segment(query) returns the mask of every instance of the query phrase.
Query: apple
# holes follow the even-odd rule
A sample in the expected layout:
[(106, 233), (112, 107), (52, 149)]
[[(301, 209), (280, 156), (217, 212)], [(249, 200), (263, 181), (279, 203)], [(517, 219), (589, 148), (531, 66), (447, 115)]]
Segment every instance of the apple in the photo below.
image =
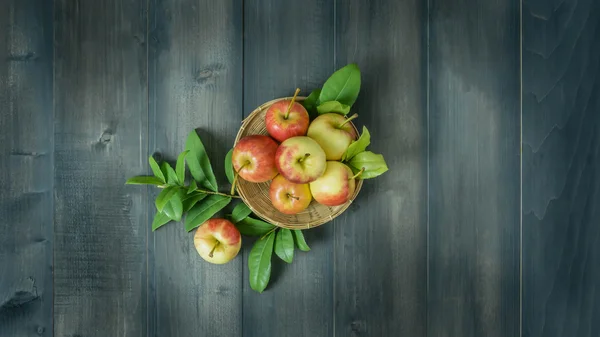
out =
[(332, 161), (327, 161), (325, 173), (318, 179), (310, 183), (310, 189), (314, 199), (321, 204), (328, 206), (337, 206), (348, 202), (354, 193), (356, 184), (355, 179), (360, 173), (354, 176), (352, 170), (346, 165), (340, 162)]
[(327, 160), (340, 160), (352, 141), (357, 139), (357, 134), (354, 128), (349, 122), (359, 116), (355, 115), (347, 119), (342, 115), (335, 113), (328, 113), (318, 116), (310, 125), (307, 134), (307, 136), (313, 139), (322, 147), (326, 154)]
[(278, 175), (271, 181), (269, 193), (272, 205), (283, 214), (296, 214), (306, 209), (309, 205), (312, 199), (312, 198), (308, 184), (297, 184), (289, 181), (281, 175)]
[(237, 175), (241, 176), (244, 180), (257, 183), (269, 181), (277, 175), (277, 168), (275, 162), (275, 155), (279, 145), (270, 137), (262, 135), (252, 135), (241, 138), (234, 148), (232, 155), (232, 161), (233, 167)]
[(242, 242), (240, 233), (233, 223), (225, 219), (209, 219), (198, 227), (194, 236), (194, 244), (197, 251), (202, 258), (210, 263), (219, 264), (225, 264), (234, 258), (240, 250)]
[(300, 90), (301, 89), (296, 89), (294, 96), (291, 100), (283, 100), (273, 103), (268, 109), (265, 116), (265, 123), (267, 131), (273, 138), (280, 142), (282, 142), (289, 138), (297, 136), (305, 136), (309, 126), (309, 115), (306, 109), (300, 104), (295, 101), (296, 97)]
[(279, 172), (282, 176), (293, 183), (302, 184), (308, 183), (315, 180), (321, 176), (325, 170), (326, 164), (326, 156), (324, 151), (314, 139), (304, 136), (290, 138), (281, 143), (277, 150), (275, 157), (275, 161)]

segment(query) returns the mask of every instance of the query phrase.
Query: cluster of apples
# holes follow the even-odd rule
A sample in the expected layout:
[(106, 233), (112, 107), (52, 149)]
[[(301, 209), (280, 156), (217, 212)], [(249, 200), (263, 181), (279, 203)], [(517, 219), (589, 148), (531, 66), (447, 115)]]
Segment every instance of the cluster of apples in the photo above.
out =
[(351, 143), (358, 137), (356, 131), (350, 122), (356, 115), (350, 118), (334, 113), (321, 114), (311, 122), (307, 110), (295, 100), (299, 90), (298, 88), (292, 100), (280, 100), (270, 106), (266, 112), (265, 119), (266, 129), (270, 136), (260, 135), (253, 135), (242, 138), (235, 147), (232, 154), (232, 162), (235, 173), (246, 181), (258, 183), (271, 181), (269, 193), (271, 202), (276, 209), (285, 214), (296, 214), (306, 209), (313, 199), (326, 206), (337, 206), (345, 203), (353, 196), (356, 176), (349, 167), (340, 161)]

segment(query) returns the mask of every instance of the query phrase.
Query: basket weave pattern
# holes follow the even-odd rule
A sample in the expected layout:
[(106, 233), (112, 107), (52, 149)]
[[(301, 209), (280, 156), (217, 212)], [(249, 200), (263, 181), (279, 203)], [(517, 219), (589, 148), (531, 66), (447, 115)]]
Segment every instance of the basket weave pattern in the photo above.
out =
[[(237, 190), (242, 199), (257, 216), (268, 222), (280, 227), (292, 229), (306, 229), (316, 227), (330, 221), (345, 211), (358, 194), (362, 186), (362, 180), (356, 181), (356, 188), (354, 194), (348, 202), (339, 206), (331, 207), (322, 205), (313, 200), (307, 209), (297, 214), (291, 215), (284, 214), (275, 209), (272, 205), (269, 196), (269, 190), (270, 182), (262, 183), (253, 183), (245, 181), (240, 177), (237, 184)], [(266, 102), (253, 111), (243, 122), (235, 140), (235, 145), (243, 137), (251, 135), (268, 135), (264, 122), (266, 111), (272, 104), (280, 100), (291, 99), (291, 97), (285, 97)], [(297, 97), (296, 101), (303, 101), (306, 97)], [(351, 121), (352, 127), (356, 129)]]

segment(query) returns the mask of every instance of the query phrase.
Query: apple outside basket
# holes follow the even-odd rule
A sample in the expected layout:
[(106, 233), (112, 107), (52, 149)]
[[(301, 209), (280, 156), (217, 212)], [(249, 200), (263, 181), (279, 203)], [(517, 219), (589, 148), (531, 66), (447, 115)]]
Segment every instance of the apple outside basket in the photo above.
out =
[[(362, 186), (362, 180), (357, 180), (354, 194), (346, 204), (333, 207), (322, 205), (313, 200), (307, 209), (297, 214), (291, 215), (287, 215), (280, 212), (272, 206), (269, 196), (270, 181), (263, 183), (253, 183), (245, 181), (240, 177), (237, 183), (237, 190), (241, 198), (258, 217), (277, 226), (290, 229), (306, 229), (319, 226), (332, 220), (344, 212), (358, 195)], [(267, 102), (258, 107), (244, 120), (235, 140), (235, 145), (243, 137), (251, 135), (268, 135), (265, 124), (265, 118), (266, 110), (274, 103), (281, 100), (290, 99), (292, 97), (284, 97)], [(297, 97), (295, 101), (302, 101), (307, 97)], [(356, 131), (358, 135), (355, 125), (349, 122)]]

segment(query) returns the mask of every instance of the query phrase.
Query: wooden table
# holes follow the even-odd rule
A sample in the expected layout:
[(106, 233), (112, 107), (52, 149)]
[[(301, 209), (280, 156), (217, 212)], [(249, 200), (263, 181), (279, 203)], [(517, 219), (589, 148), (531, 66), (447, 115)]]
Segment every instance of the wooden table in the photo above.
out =
[[(0, 337), (43, 336), (72, 337), (177, 336), (395, 336), (426, 337), (600, 336), (600, 69), (600, 0), (427, 0), (305, 0), (0, 0)], [(291, 265), (275, 263), (271, 285), (263, 295), (251, 291), (248, 281), (248, 241), (239, 257), (225, 266), (208, 265), (199, 258), (182, 224), (171, 224), (152, 234), (150, 227), (156, 190), (123, 185), (127, 177), (151, 172), (146, 159), (153, 153), (171, 161), (183, 149), (186, 133), (198, 126), (220, 181), (224, 183), (223, 160), (243, 117), (264, 101), (291, 94), (297, 86), (307, 93), (319, 86), (334, 70), (350, 62), (358, 62), (363, 72), (363, 87), (355, 109), (372, 133), (372, 147), (385, 155), (391, 170), (376, 180), (367, 181), (357, 201), (343, 216), (306, 234), (313, 251), (299, 254)]]

